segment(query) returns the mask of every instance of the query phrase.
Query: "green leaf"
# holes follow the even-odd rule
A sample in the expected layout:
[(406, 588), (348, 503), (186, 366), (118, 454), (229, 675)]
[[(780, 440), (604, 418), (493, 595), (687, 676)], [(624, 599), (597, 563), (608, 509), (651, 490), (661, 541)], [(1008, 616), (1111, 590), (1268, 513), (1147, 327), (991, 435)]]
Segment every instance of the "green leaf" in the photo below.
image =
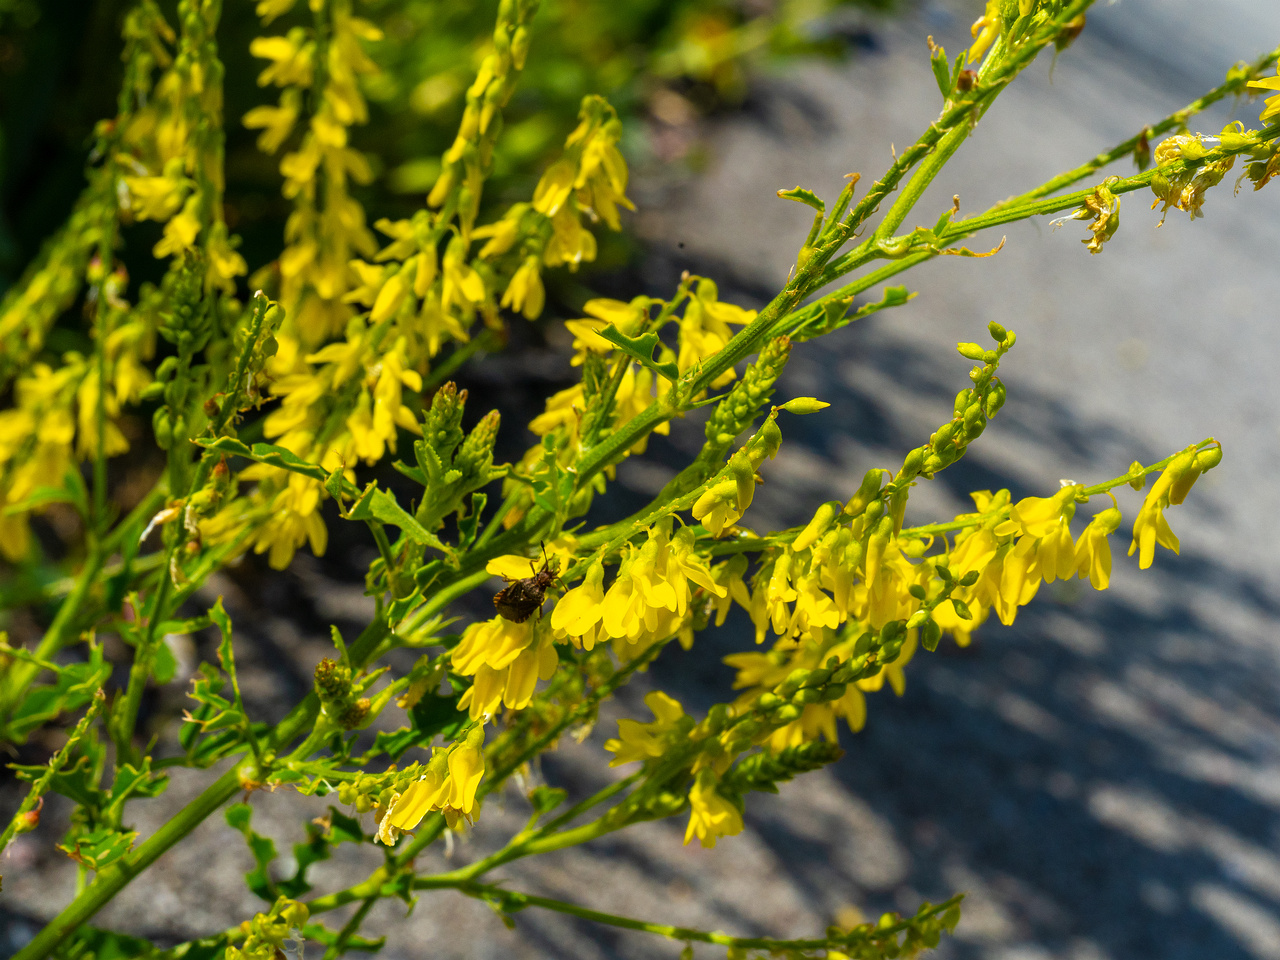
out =
[(939, 89), (944, 99), (950, 96), (953, 85), (953, 81), (945, 49), (939, 45), (931, 53), (931, 66)]
[(7, 724), (0, 728), (0, 739), (7, 738), (18, 744), (24, 743), (29, 733), (63, 713), (75, 711), (89, 702), (110, 676), (110, 666), (104, 663), (101, 648), (93, 645), (88, 662), (75, 663), (59, 668), (55, 683), (38, 685), (32, 687)]
[(410, 465), (398, 460), (394, 460), (391, 465), (399, 472), (425, 488), (428, 484), (428, 480), (426, 475), (420, 467)]
[(100, 828), (77, 836), (70, 845), (58, 845), (60, 849), (86, 868), (97, 871), (127, 853), (139, 834), (135, 831), (116, 831), (109, 828)]
[(662, 346), (658, 336), (653, 330), (634, 338), (621, 333), (613, 324), (609, 324), (597, 334), (616, 346), (625, 354), (671, 382), (675, 382), (679, 375), (678, 367), (674, 362), (660, 363), (653, 359), (654, 350)]
[(779, 198), (788, 199), (802, 203), (814, 209), (820, 214), (825, 214), (825, 202), (811, 190), (797, 186), (789, 190), (780, 190), (776, 193)]
[(256, 864), (255, 868), (245, 874), (246, 885), (256, 895), (268, 902), (274, 902), (279, 894), (276, 885), (270, 876), (269, 869), (277, 854), (274, 842), (269, 838), (262, 836), (252, 829), (251, 822), (253, 810), (251, 806), (245, 803), (237, 803), (228, 808), (225, 814), (227, 824), (242, 833)]
[(414, 542), (437, 549), (446, 554), (452, 553), (436, 536), (426, 529), (410, 514), (401, 507), (391, 493), (378, 487), (372, 482), (364, 491), (346, 515), (347, 519), (366, 520), (377, 520), (399, 528)]
[(479, 531), (479, 526), (482, 514), (487, 502), (487, 495), (481, 492), (472, 494), (470, 510), (466, 516), (459, 518), (457, 524), (459, 533), (458, 544), (460, 549), (467, 549), (474, 541)]
[[(304, 460), (285, 448), (273, 444), (257, 443), (250, 447), (235, 438), (221, 437), (213, 440), (201, 438), (193, 441), (207, 450), (241, 457), (292, 472), (326, 483), (334, 476), (317, 464)], [(357, 487), (342, 478), (340, 489), (349, 496), (358, 495)]]
[(529, 800), (538, 816), (545, 815), (564, 803), (568, 795), (566, 790), (543, 785), (533, 790), (529, 795)]
[(363, 843), (366, 838), (357, 819), (346, 815), (336, 808), (331, 806), (330, 809), (328, 841), (335, 845), (345, 842)]
[(123, 806), (132, 797), (153, 798), (162, 794), (169, 784), (169, 776), (162, 774), (154, 774), (151, 768), (151, 757), (145, 757), (140, 767), (125, 763), (118, 768), (112, 785), (110, 799), (100, 813), (102, 818), (110, 822), (118, 822), (123, 815)]
[(446, 740), (453, 740), (470, 719), (468, 713), (458, 708), (457, 703), (458, 697), (427, 693), (414, 706), (409, 713), (410, 719), (417, 731), (425, 736), (428, 740), (438, 734)]

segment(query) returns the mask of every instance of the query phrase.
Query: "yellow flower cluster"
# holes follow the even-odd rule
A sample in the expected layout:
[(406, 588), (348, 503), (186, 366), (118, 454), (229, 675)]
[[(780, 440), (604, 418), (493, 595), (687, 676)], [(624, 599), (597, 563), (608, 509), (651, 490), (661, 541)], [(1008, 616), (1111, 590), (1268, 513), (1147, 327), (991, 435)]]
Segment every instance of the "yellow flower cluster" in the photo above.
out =
[[(255, 108), (245, 122), (264, 130), (259, 146), (277, 150), (297, 126), (302, 90), (314, 90), (318, 102), (297, 150), (284, 156), (285, 194), (296, 201), (280, 266), (282, 301), (290, 312), (272, 368), (280, 407), (266, 419), (265, 434), (279, 445), (330, 472), (380, 460), (395, 445), (398, 429), (421, 432), (408, 395), (419, 392), (433, 360), (447, 344), (467, 344), (477, 318), (493, 328), (501, 328), (500, 306), (537, 316), (543, 302), (539, 266), (566, 263), (565, 257), (544, 255), (567, 228), (565, 218), (522, 203), (493, 225), (472, 229), (486, 163), (475, 158), (489, 150), (499, 125), (492, 120), (521, 64), (525, 11), (498, 25), (494, 50), (484, 60), (458, 136), (428, 203), (442, 210), (375, 224), (391, 241), (378, 251), (364, 228), (364, 213), (346, 191), (347, 177), (359, 178), (363, 158), (347, 145), (346, 128), (367, 116), (355, 79), (374, 70), (358, 41), (376, 39), (376, 31), (337, 0), (330, 5), (331, 33), (323, 44), (317, 32), (294, 27), (286, 36), (257, 39), (252, 52), (270, 62), (258, 82), (285, 87), (279, 105)], [(265, 517), (251, 538), (256, 552), (268, 552), (272, 566), (285, 567), (303, 542), (323, 551), (327, 537), (317, 510), (326, 495), (320, 482), (257, 464), (241, 475), (260, 482), (249, 503), (231, 503), (207, 525), (224, 538), (253, 517)], [(559, 203), (595, 247), (580, 218), (599, 217), (617, 229), (616, 205), (625, 201), (626, 170), (615, 145), (620, 127), (611, 107), (598, 98), (587, 98), (580, 125), (568, 138), (565, 157), (555, 169), (572, 169), (571, 194)], [(259, 7), (268, 20), (289, 7), (282, 0)], [(647, 398), (649, 386), (632, 380), (630, 392)], [(343, 339), (319, 345), (340, 329)], [(486, 241), (473, 255), (472, 240)], [(353, 250), (369, 259), (349, 259)]]
[(130, 449), (117, 421), (125, 404), (135, 403), (152, 378), (141, 360), (154, 349), (154, 330), (141, 320), (133, 319), (118, 324), (104, 339), (108, 390), (100, 397), (99, 369), (93, 359), (71, 351), (63, 356), (59, 367), (37, 362), (15, 384), (13, 406), (0, 412), (0, 555), (14, 562), (26, 556), (30, 545), (28, 518), (52, 500), (39, 492), (61, 489), (68, 474), (80, 460), (93, 459), (98, 453), (99, 434), (98, 413), (101, 404), (103, 453), (110, 458)]
[[(258, 84), (283, 88), (278, 104), (255, 107), (244, 116), (244, 125), (261, 130), (257, 146), (272, 155), (292, 136), (302, 117), (304, 96), (312, 106), (298, 144), (280, 159), (284, 196), (295, 204), (285, 228), (286, 247), (279, 260), (280, 299), (288, 318), (277, 368), (288, 369), (302, 351), (343, 330), (351, 312), (344, 299), (350, 288), (347, 267), (353, 250), (370, 257), (377, 248), (360, 203), (349, 194), (348, 182), (367, 183), (373, 178), (367, 158), (348, 144), (350, 126), (367, 122), (368, 109), (357, 78), (377, 71), (361, 43), (380, 39), (382, 33), (370, 22), (352, 15), (350, 0), (326, 0), (311, 7), (328, 22), (323, 30), (296, 27), (283, 36), (260, 37), (251, 44), (250, 53), (269, 62), (258, 76)], [(266, 24), (294, 7), (292, 0), (259, 3), (259, 13)]]
[(175, 40), (174, 33), (161, 16), (146, 13), (146, 5), (140, 5), (136, 14), (143, 19), (129, 27), (146, 41), (154, 62), (164, 68), (148, 97), (142, 98), (133, 114), (121, 120), (113, 162), (122, 174), (119, 181), (120, 205), (136, 219), (163, 223), (163, 234), (152, 250), (155, 258), (177, 257), (195, 248), (202, 233), (208, 286), (230, 292), (247, 268), (229, 236), (222, 212), (222, 67), (215, 53), (216, 10), (209, 4), (186, 3), (179, 10), (182, 29), (174, 55), (165, 48)]
[(556, 668), (558, 660), (551, 635), (539, 616), (517, 623), (499, 616), (492, 619), (471, 625), (451, 654), (451, 665), (460, 675), (474, 678), (459, 702), (459, 708), (468, 710), (472, 719), (481, 720), (496, 714), (500, 705), (515, 710), (527, 707), (533, 697), (538, 680), (550, 679)]
[[(762, 563), (743, 605), (755, 624), (759, 643), (770, 628), (778, 638), (770, 653), (742, 653), (726, 658), (739, 672), (736, 685), (746, 690), (736, 705), (743, 709), (798, 668), (811, 670), (835, 658), (842, 663), (867, 650), (870, 638), (892, 636), (895, 623), (901, 626), (901, 640), (892, 657), (881, 660), (879, 672), (856, 682), (840, 700), (806, 705), (802, 716), (771, 735), (770, 746), (776, 750), (822, 736), (834, 740), (834, 720), (843, 717), (856, 731), (866, 717), (861, 692), (879, 689), (886, 679), (900, 694), (904, 685), (901, 670), (916, 649), (922, 630), (932, 646), (940, 634), (950, 634), (962, 647), (992, 610), (1004, 624), (1012, 624), (1019, 608), (1030, 602), (1042, 583), (1078, 576), (1100, 590), (1108, 586), (1112, 562), (1108, 538), (1121, 525), (1121, 513), (1115, 505), (1095, 515), (1077, 540), (1069, 529), (1076, 505), (1090, 499), (1082, 485), (1068, 484), (1051, 497), (1029, 497), (1012, 504), (1007, 491), (974, 493), (976, 511), (944, 526), (956, 531), (953, 544), (941, 553), (925, 556), (935, 537), (919, 531), (894, 534), (891, 519), (873, 506), (850, 522), (838, 522), (828, 505), (788, 548), (775, 548)], [(1180, 504), (1197, 477), (1220, 461), (1220, 447), (1192, 448), (1174, 458), (1151, 488), (1135, 521), (1130, 553), (1139, 552), (1141, 568), (1149, 567), (1156, 543), (1176, 551), (1179, 546), (1162, 513), (1170, 504)], [(741, 586), (731, 591), (736, 600), (746, 593)]]
[(604, 591), (602, 565), (593, 563), (582, 584), (566, 592), (554, 609), (550, 622), (558, 639), (568, 639), (574, 646), (590, 651), (596, 644), (610, 640), (621, 659), (632, 659), (653, 643), (677, 636), (687, 648), (692, 642), (693, 599), (696, 587), (709, 596), (726, 597), (728, 589), (718, 581), (704, 558), (694, 551), (694, 529), (687, 526), (672, 534), (670, 519), (649, 529), (642, 545), (625, 545), (614, 582)]
[[(625, 718), (618, 721), (619, 737), (605, 742), (604, 749), (615, 754), (610, 766), (655, 760), (667, 754), (672, 747), (684, 743), (694, 728), (694, 721), (687, 716), (678, 702), (661, 691), (653, 691), (645, 697), (645, 703), (656, 717), (652, 722), (644, 723)], [(723, 764), (705, 762), (701, 757), (695, 766), (694, 781), (689, 791), (690, 817), (684, 839), (686, 845), (696, 837), (704, 848), (715, 847), (718, 837), (739, 834), (744, 826), (740, 806), (727, 798), (717, 788)]]
[(402, 833), (413, 830), (427, 814), (433, 811), (442, 811), (450, 828), (455, 829), (465, 821), (473, 821), (478, 814), (477, 790), (485, 771), (483, 747), (485, 738), (483, 726), (477, 724), (459, 741), (446, 747), (435, 749), (421, 776), (414, 780), (401, 792), (393, 792), (388, 801), (374, 810), (378, 822), (377, 839), (388, 846), (394, 845)]

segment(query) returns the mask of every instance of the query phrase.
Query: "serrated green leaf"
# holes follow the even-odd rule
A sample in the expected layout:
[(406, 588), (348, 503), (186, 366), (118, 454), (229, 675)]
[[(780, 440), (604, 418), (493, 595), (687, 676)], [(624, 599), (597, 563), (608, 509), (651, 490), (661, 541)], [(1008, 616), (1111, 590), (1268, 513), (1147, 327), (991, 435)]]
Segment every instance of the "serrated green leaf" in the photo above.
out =
[(371, 483), (362, 494), (346, 515), (347, 519), (366, 520), (377, 520), (399, 528), (414, 542), (431, 547), (447, 554), (452, 553), (437, 537), (421, 525), (418, 520), (402, 508), (391, 493)]
[(424, 487), (428, 486), (428, 480), (425, 474), (419, 467), (410, 465), (398, 460), (396, 460), (391, 463), (396, 470), (416, 483)]
[(937, 46), (931, 54), (931, 66), (939, 89), (944, 99), (949, 97), (953, 86), (953, 81), (945, 49), (941, 46)]
[(779, 198), (788, 199), (804, 204), (814, 209), (821, 214), (825, 213), (825, 202), (811, 190), (797, 186), (789, 190), (781, 190), (776, 193)]
[(97, 871), (127, 853), (138, 836), (137, 831), (116, 831), (109, 828), (100, 828), (75, 837), (71, 843), (59, 845), (60, 849), (86, 868)]
[(245, 874), (246, 885), (256, 895), (269, 902), (274, 902), (278, 894), (276, 886), (270, 875), (269, 869), (277, 854), (274, 842), (270, 838), (262, 836), (252, 829), (252, 807), (244, 803), (237, 803), (228, 808), (225, 814), (226, 822), (243, 834), (256, 865), (253, 869)]
[(622, 333), (611, 323), (596, 333), (603, 338), (612, 343), (630, 357), (671, 382), (675, 382), (679, 375), (678, 367), (674, 362), (660, 363), (653, 359), (654, 351), (662, 345), (658, 336), (653, 330), (634, 338)]
[(331, 806), (330, 809), (328, 841), (334, 845), (345, 842), (363, 843), (366, 838), (357, 819), (346, 815), (336, 808)]

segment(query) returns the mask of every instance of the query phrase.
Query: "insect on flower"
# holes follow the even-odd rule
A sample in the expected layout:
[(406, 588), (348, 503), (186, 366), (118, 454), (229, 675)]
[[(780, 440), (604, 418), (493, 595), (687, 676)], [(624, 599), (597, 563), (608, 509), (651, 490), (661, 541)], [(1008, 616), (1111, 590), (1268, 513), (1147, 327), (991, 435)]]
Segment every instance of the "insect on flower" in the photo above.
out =
[[(547, 588), (557, 579), (556, 575), (550, 572), (550, 566), (543, 546), (544, 564), (541, 570), (534, 570), (532, 576), (520, 579), (503, 578), (510, 584), (494, 596), (494, 604), (499, 615), (508, 620), (517, 623), (523, 623), (536, 611), (541, 609)], [(534, 564), (530, 560), (532, 569)]]

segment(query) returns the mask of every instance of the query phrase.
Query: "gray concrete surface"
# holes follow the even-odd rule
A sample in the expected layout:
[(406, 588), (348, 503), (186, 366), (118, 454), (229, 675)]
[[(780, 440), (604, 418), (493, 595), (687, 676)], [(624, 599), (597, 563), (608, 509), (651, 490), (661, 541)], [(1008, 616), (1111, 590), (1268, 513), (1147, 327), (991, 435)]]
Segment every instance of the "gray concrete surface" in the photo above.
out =
[[(1173, 214), (1161, 230), (1139, 195), (1124, 200), (1121, 231), (1100, 256), (1087, 255), (1082, 225), (1012, 227), (1005, 251), (988, 261), (945, 259), (912, 275), (915, 302), (796, 353), (783, 390), (833, 402), (824, 414), (788, 422), (783, 456), (768, 467), (751, 523), (796, 522), (823, 499), (851, 492), (867, 467), (892, 464), (944, 417), (968, 367), (949, 344), (980, 338), (989, 319), (1017, 329), (1020, 342), (1003, 370), (1011, 399), (966, 463), (919, 491), (916, 516), (947, 515), (969, 489), (1010, 485), (1018, 496), (1053, 489), (1058, 478), (1101, 479), (1213, 433), (1228, 456), (1169, 517), (1185, 548), (1141, 574), (1118, 553), (1113, 591), (1048, 587), (1010, 630), (989, 625), (970, 649), (917, 658), (904, 697), (872, 696), (869, 723), (837, 766), (751, 803), (747, 832), (706, 852), (680, 845), (681, 824), (662, 824), (504, 871), (512, 886), (640, 916), (752, 934), (795, 937), (819, 930), (850, 905), (868, 916), (968, 890), (963, 923), (935, 955), (950, 960), (1266, 960), (1280, 956), (1280, 720), (1276, 624), (1280, 595), (1276, 406), (1278, 186), (1233, 198), (1228, 185), (1214, 192), (1201, 222)], [(647, 276), (666, 282), (683, 267), (710, 274), (744, 299), (779, 285), (806, 227), (802, 209), (771, 195), (799, 183), (831, 196), (851, 169), (872, 176), (937, 113), (922, 41), (929, 32), (957, 50), (976, 3), (929, 4), (909, 23), (875, 25), (876, 50), (847, 65), (803, 68), (768, 78), (744, 115), (720, 121), (710, 135), (710, 169), (696, 181), (639, 183), (639, 228), (654, 246)], [(920, 208), (928, 223), (959, 193), (965, 214), (1041, 181), (1171, 111), (1217, 80), (1232, 61), (1280, 41), (1280, 11), (1272, 2), (1125, 1), (1092, 14), (1089, 32), (1050, 69), (1046, 58), (1006, 94)], [(525, 910), (510, 932), (481, 905), (449, 893), (425, 896), (407, 918), (402, 904), (382, 904), (364, 930), (389, 937), (384, 957), (673, 958), (679, 947)], [(357, 625), (366, 600), (304, 565), (296, 579), (269, 584), (219, 581), (258, 677), (249, 700), (266, 717), (303, 685), (326, 641), (327, 621)], [(99, 920), (168, 942), (238, 923), (259, 908), (239, 880), (251, 863), (240, 839), (215, 818), (107, 909)], [(719, 658), (745, 641), (728, 629), (686, 654), (675, 651), (609, 710), (592, 736), (546, 760), (544, 777), (585, 790), (601, 775), (601, 744), (619, 715), (638, 715), (645, 686), (658, 685), (697, 709), (728, 679)], [(21, 839), (4, 871), (8, 944), (16, 944), (72, 894), (70, 866), (40, 833)], [(254, 797), (258, 827), (287, 849), (302, 818), (322, 814), (324, 804), (281, 791)], [(490, 806), (478, 831), (451, 852), (455, 865), (478, 857), (523, 821), (524, 802), (513, 794)], [(211, 774), (182, 776), (159, 802), (135, 806), (144, 835)], [(318, 889), (349, 880), (378, 861), (371, 851), (315, 869)], [(637, 497), (664, 477), (662, 463), (621, 472)], [(668, 450), (692, 443), (697, 431), (676, 431)], [(1218, 130), (1230, 106), (1196, 128)], [(1139, 496), (1122, 500), (1131, 518)]]

